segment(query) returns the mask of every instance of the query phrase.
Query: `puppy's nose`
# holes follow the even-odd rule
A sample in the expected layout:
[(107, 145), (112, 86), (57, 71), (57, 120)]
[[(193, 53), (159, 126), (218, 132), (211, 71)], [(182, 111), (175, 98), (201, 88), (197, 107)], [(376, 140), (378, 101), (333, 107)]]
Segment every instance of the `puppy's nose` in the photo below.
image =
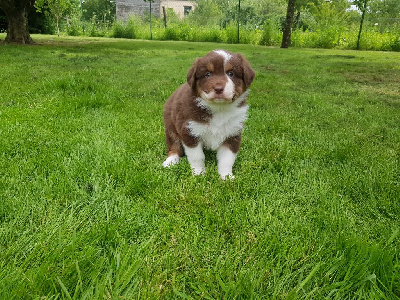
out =
[(224, 87), (220, 86), (216, 86), (215, 88), (214, 86), (214, 90), (216, 94), (222, 94), (224, 90)]

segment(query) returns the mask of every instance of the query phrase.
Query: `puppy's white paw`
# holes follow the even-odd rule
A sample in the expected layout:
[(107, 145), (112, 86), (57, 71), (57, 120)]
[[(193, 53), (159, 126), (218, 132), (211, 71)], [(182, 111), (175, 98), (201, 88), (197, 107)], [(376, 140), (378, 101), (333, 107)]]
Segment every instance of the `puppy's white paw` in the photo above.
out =
[(178, 163), (179, 163), (180, 158), (178, 154), (173, 154), (175, 155), (172, 155), (168, 157), (167, 158), (163, 163), (163, 167), (169, 167)]
[(201, 175), (205, 173), (205, 169), (204, 164), (205, 156), (203, 150), (203, 146), (202, 142), (200, 142), (194, 147), (189, 147), (184, 144), (183, 145), (187, 158), (192, 170), (194, 176), (195, 175)]
[(224, 174), (220, 174), (221, 179), (224, 180), (228, 180), (226, 179), (233, 180), (235, 178), (233, 174), (231, 173), (228, 173)]
[(217, 154), (218, 166), (218, 173), (219, 173), (222, 180), (230, 179), (234, 179), (233, 173), (232, 172), (232, 168), (236, 158), (236, 153), (234, 153), (227, 147), (223, 145), (218, 148)]
[(198, 167), (200, 168), (192, 168), (193, 175), (195, 175), (196, 176), (205, 174), (205, 169), (203, 168)]

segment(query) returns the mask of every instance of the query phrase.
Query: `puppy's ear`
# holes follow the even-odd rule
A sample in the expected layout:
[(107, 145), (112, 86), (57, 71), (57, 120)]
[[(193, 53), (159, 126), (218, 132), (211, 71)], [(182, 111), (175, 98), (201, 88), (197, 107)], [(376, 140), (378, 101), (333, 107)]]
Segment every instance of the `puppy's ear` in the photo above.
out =
[(244, 84), (246, 89), (249, 88), (255, 77), (255, 72), (251, 67), (249, 63), (245, 57), (242, 54), (238, 53), (238, 55), (242, 62), (243, 78)]
[(192, 67), (189, 70), (187, 74), (187, 82), (193, 90), (194, 89), (195, 89), (196, 84), (196, 80), (195, 76), (197, 68), (198, 58), (197, 58), (194, 63)]

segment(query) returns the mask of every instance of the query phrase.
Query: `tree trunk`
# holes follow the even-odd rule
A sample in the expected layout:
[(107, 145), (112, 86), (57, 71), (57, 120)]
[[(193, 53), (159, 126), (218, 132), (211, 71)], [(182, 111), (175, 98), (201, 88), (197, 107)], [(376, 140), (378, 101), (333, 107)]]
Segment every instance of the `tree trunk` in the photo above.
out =
[(165, 6), (162, 6), (163, 13), (164, 27), (167, 28), (167, 15)]
[(360, 48), (360, 44), (361, 36), (363, 25), (364, 20), (366, 11), (367, 9), (367, 0), (364, 0), (363, 6), (362, 9), (362, 14), (360, 24), (358, 36), (357, 40), (357, 44), (356, 49), (359, 50)]
[(300, 17), (301, 13), (299, 10), (296, 14), (296, 16), (294, 20), (293, 28), (296, 29), (298, 29), (300, 21)]
[(282, 41), (281, 48), (287, 48), (290, 46), (292, 25), (294, 16), (295, 8), (295, 4), (296, 0), (288, 0), (287, 14), (286, 17), (285, 25), (283, 31), (283, 36)]
[(18, 0), (14, 1), (6, 0), (0, 0), (0, 6), (6, 14), (8, 27), (7, 28), (7, 34), (5, 42), (9, 43), (30, 44), (34, 43), (29, 33), (28, 26), (28, 13), (29, 9), (34, 5), (34, 1), (30, 0)]
[(58, 38), (60, 35), (59, 22), (59, 18), (57, 14), (56, 19), (56, 23)]

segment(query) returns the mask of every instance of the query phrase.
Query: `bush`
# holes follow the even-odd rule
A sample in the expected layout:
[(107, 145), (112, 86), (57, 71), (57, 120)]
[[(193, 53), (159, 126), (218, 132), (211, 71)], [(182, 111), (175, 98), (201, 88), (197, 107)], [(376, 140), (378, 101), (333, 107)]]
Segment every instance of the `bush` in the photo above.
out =
[(179, 40), (179, 29), (175, 27), (169, 27), (165, 29), (164, 34), (164, 40)]
[(88, 28), (87, 31), (88, 35), (92, 37), (99, 36), (100, 36), (97, 20), (96, 15), (93, 15), (88, 24)]
[(318, 29), (316, 32), (318, 38), (315, 40), (316, 44), (312, 46), (314, 47), (321, 48), (326, 48), (330, 49), (333, 48), (339, 44), (340, 38), (342, 35), (342, 28), (339, 26), (334, 25), (326, 28)]
[(225, 28), (227, 38), (226, 42), (231, 44), (238, 43), (238, 34), (237, 27), (234, 23), (230, 23), (227, 27), (226, 25), (226, 30)]
[(184, 23), (177, 23), (179, 24), (174, 24), (167, 27), (164, 32), (164, 38), (162, 39), (169, 40), (182, 40), (180, 41), (190, 40), (191, 34), (192, 29), (186, 24)]
[(115, 22), (112, 28), (112, 37), (119, 38), (135, 39), (135, 32), (136, 31), (135, 24), (135, 19), (136, 18), (132, 17), (124, 24), (124, 23), (119, 21)]
[(266, 20), (263, 25), (261, 36), (259, 44), (262, 45), (268, 46), (279, 45), (280, 42), (282, 37), (282, 34), (277, 25), (273, 22), (269, 20)]
[[(118, 21), (113, 24), (110, 31), (110, 23), (97, 20), (94, 15), (90, 22), (82, 22), (78, 17), (70, 19), (69, 25), (64, 28), (68, 35), (110, 36), (115, 38), (146, 39), (163, 40), (227, 43), (234, 44), (238, 43), (238, 30), (237, 23), (232, 21), (223, 28), (217, 25), (197, 26), (186, 19), (182, 20), (175, 18), (173, 22), (169, 22), (166, 29), (161, 18), (152, 17), (152, 28), (150, 33), (150, 18), (133, 16), (125, 23)], [(318, 28), (304, 30), (298, 29), (292, 31), (291, 45), (295, 47), (324, 48), (356, 49), (358, 30), (356, 26), (345, 29), (343, 25), (335, 25), (323, 24)], [(278, 20), (266, 20), (260, 29), (251, 27), (241, 26), (239, 30), (239, 43), (244, 44), (258, 44), (268, 46), (280, 46), (282, 35)], [(362, 32), (360, 48), (364, 50), (393, 51), (400, 51), (400, 27), (394, 28), (387, 32), (378, 32), (371, 24), (367, 24)]]
[(73, 36), (77, 36), (82, 35), (83, 32), (82, 27), (82, 22), (77, 18), (73, 18), (69, 20), (69, 26), (66, 27), (66, 31), (68, 35)]
[(197, 39), (206, 42), (212, 42), (221, 43), (225, 41), (226, 39), (226, 37), (224, 37), (224, 31), (216, 28), (210, 28), (212, 29), (207, 28), (203, 28), (201, 36)]
[(262, 30), (241, 28), (239, 32), (239, 36), (240, 38), (239, 43), (242, 44), (252, 44), (256, 45), (261, 43), (260, 42), (262, 33)]
[(400, 51), (400, 34), (396, 34), (398, 35), (393, 35), (390, 41), (390, 50), (395, 51)]

